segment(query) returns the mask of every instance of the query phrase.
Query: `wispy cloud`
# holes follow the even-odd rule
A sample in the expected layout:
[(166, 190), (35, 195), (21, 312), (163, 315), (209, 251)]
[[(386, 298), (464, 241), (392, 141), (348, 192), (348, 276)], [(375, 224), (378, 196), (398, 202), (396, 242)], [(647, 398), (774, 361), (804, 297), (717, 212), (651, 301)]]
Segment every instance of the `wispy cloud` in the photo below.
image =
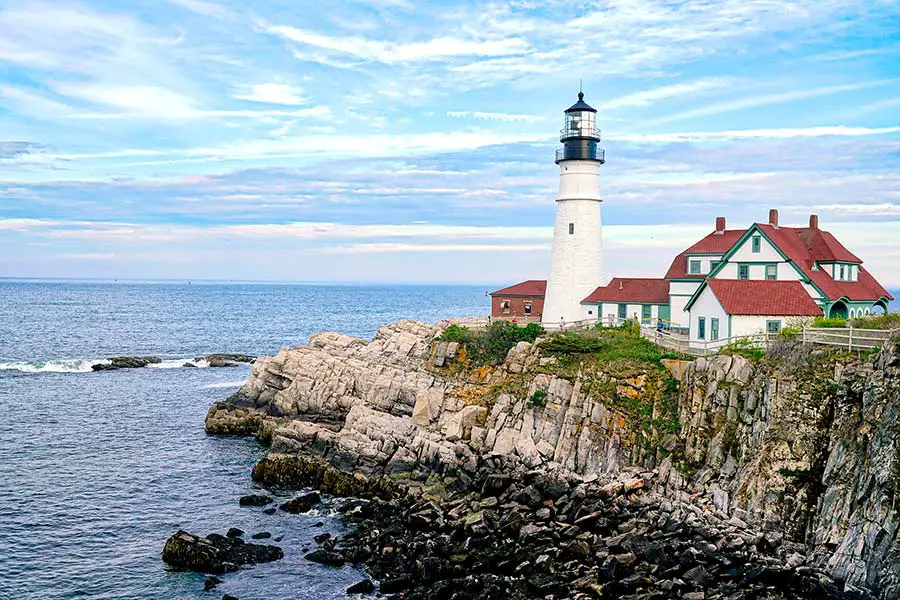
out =
[(264, 83), (262, 84), (252, 84), (248, 86), (232, 96), (233, 98), (255, 102), (272, 104), (291, 105), (301, 105), (307, 103), (307, 98), (304, 97), (302, 89), (292, 85), (280, 83)]
[(641, 91), (605, 102), (601, 105), (602, 109), (609, 110), (625, 107), (642, 107), (649, 106), (661, 100), (696, 94), (734, 85), (735, 80), (726, 78), (712, 78), (681, 83), (677, 83)]
[(897, 82), (899, 80), (881, 80), (875, 81), (825, 86), (808, 89), (758, 95), (720, 102), (654, 119), (644, 124), (650, 126), (731, 112), (798, 101), (869, 88)]
[(447, 111), (447, 116), (458, 119), (465, 119), (469, 118), (479, 120), (513, 122), (535, 122), (545, 120), (544, 117), (536, 115), (475, 111)]

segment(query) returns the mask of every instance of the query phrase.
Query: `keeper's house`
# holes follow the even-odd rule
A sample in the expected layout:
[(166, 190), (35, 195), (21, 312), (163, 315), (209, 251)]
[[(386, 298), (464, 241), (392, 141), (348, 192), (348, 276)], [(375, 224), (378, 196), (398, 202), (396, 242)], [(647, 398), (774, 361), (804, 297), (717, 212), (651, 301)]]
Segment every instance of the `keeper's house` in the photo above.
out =
[[(691, 342), (706, 343), (763, 332), (774, 333), (786, 325), (819, 316), (850, 318), (887, 310), (893, 296), (864, 268), (862, 260), (847, 249), (830, 232), (820, 229), (817, 216), (810, 216), (808, 227), (783, 227), (779, 225), (777, 210), (771, 210), (767, 223), (755, 223), (746, 229), (727, 229), (724, 216), (717, 218), (715, 230), (675, 257), (664, 279), (615, 277), (582, 300), (582, 319), (615, 322), (619, 319), (637, 318), (646, 324), (663, 324), (689, 334)], [(527, 290), (532, 312), (543, 297), (537, 295), (543, 281), (529, 281), (493, 293), (494, 318), (509, 318), (514, 315), (512, 290)]]

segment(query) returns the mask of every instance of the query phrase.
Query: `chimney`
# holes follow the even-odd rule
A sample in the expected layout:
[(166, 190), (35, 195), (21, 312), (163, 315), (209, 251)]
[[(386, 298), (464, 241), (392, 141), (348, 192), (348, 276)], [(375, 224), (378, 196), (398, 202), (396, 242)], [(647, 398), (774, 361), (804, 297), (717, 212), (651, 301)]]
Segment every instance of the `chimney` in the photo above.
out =
[(623, 283), (620, 279), (618, 289), (621, 290), (623, 289)]
[(726, 228), (726, 218), (721, 216), (716, 218), (716, 222), (715, 233), (718, 235), (723, 235)]
[(769, 223), (773, 228), (778, 229), (778, 209), (770, 209), (769, 214)]
[(817, 215), (811, 214), (809, 218), (809, 228), (814, 229), (818, 229), (819, 226), (818, 217)]

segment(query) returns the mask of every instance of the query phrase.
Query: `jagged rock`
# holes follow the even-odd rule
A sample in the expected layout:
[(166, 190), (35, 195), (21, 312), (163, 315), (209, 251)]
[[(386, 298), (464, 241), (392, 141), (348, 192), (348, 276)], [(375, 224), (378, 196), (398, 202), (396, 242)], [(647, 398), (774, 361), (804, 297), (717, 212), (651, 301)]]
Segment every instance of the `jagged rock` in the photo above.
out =
[(226, 536), (229, 538), (239, 538), (244, 535), (244, 531), (238, 528), (233, 527), (228, 529)]
[(275, 546), (244, 543), (241, 539), (212, 534), (204, 538), (180, 530), (166, 541), (162, 556), (163, 560), (168, 566), (176, 569), (218, 574), (234, 571), (241, 565), (269, 562), (283, 558), (283, 550)]
[[(806, 348), (761, 365), (739, 355), (717, 355), (669, 367), (681, 382), (677, 397), (656, 394), (672, 387), (666, 371), (654, 369), (633, 373), (542, 354), (541, 342), (513, 347), (503, 364), (481, 369), (456, 369), (462, 350), (434, 340), (446, 324), (432, 327), (411, 320), (382, 327), (370, 342), (338, 334), (318, 334), (305, 346), (258, 359), (246, 384), (226, 402), (216, 403), (207, 416), (207, 431), (258, 435), (273, 452), (254, 469), (254, 479), (266, 485), (309, 486), (335, 494), (390, 500), (412, 489), (429, 490), (428, 500), (436, 503), (463, 491), (486, 492), (484, 476), (508, 474), (514, 483), (496, 496), (497, 507), (479, 504), (481, 500), (449, 507), (446, 523), (460, 523), (468, 538), (515, 530), (516, 544), (565, 541), (534, 556), (497, 558), (509, 571), (544, 554), (556, 563), (563, 547), (584, 533), (583, 528), (600, 530), (589, 544), (598, 571), (609, 556), (647, 555), (676, 567), (681, 556), (689, 563), (659, 580), (680, 596), (692, 591), (684, 572), (701, 567), (730, 582), (754, 552), (778, 553), (751, 584), (784, 574), (789, 565), (809, 582), (828, 576), (886, 598), (900, 597), (900, 556), (894, 543), (900, 529), (894, 498), (900, 455), (896, 452), (896, 432), (900, 431), (898, 349), (893, 344), (871, 359), (830, 358), (822, 351)], [(645, 522), (607, 511), (604, 506), (628, 506), (659, 493), (673, 507)], [(547, 594), (569, 589), (551, 570), (528, 579), (528, 587)], [(643, 533), (651, 529), (666, 537), (698, 532), (688, 547), (669, 547)], [(609, 593), (632, 585), (642, 591), (647, 572), (617, 574)], [(577, 520), (593, 513), (602, 513), (577, 525), (582, 534), (560, 538)], [(663, 407), (677, 403), (677, 419), (659, 419)], [(380, 509), (371, 505), (347, 513), (349, 520)], [(398, 522), (424, 523), (421, 508)], [(536, 391), (546, 392), (542, 407), (528, 403)], [(584, 507), (586, 484), (599, 505)], [(714, 557), (735, 555), (733, 564), (721, 566)], [(426, 481), (430, 472), (447, 475), (437, 484)], [(418, 584), (420, 573), (403, 583), (399, 590)], [(562, 474), (546, 481), (530, 472)]]
[(204, 591), (210, 591), (215, 588), (218, 584), (222, 582), (222, 580), (215, 576), (207, 576), (204, 582)]

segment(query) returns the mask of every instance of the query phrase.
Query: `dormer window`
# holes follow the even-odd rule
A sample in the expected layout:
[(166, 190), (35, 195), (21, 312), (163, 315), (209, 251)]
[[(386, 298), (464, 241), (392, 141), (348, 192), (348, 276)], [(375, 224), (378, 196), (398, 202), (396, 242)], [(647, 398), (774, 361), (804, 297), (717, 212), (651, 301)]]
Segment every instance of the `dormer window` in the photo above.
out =
[(846, 266), (842, 264), (841, 264), (839, 268), (839, 274), (840, 272), (839, 279), (842, 280), (842, 281), (846, 279), (846, 270), (845, 272)]
[(761, 249), (761, 240), (760, 236), (752, 236), (752, 253), (760, 253)]
[(701, 260), (689, 260), (689, 274), (695, 275), (701, 274)]

